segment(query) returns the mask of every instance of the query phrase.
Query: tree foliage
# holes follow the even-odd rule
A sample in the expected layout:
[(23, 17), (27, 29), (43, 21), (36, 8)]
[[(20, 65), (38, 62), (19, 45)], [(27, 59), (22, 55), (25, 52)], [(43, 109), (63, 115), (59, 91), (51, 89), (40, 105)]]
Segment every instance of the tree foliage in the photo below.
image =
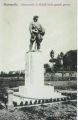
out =
[(73, 71), (77, 71), (77, 50), (72, 50), (68, 51), (65, 55), (63, 52), (59, 52), (61, 53), (59, 54), (58, 55), (55, 59), (54, 56), (54, 52), (53, 49), (50, 53), (50, 55), (51, 59), (48, 61), (54, 64), (53, 67), (54, 71), (56, 72), (60, 70), (68, 70), (66, 71), (70, 70)]
[(75, 71), (73, 70), (77, 71), (77, 50), (72, 50), (68, 51), (64, 56), (63, 59), (63, 63), (64, 69), (69, 70)]

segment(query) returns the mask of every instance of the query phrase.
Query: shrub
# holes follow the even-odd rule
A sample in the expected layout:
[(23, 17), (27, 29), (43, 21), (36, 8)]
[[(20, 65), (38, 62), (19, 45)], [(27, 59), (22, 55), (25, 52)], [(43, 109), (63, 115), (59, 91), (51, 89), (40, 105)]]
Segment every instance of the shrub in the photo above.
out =
[(32, 105), (32, 101), (30, 99), (30, 105)]
[(27, 102), (26, 100), (25, 105), (28, 105), (28, 101)]
[(17, 102), (13, 101), (14, 108), (15, 107), (17, 106)]
[(37, 104), (37, 100), (36, 101), (35, 99), (34, 104)]
[(23, 101), (21, 101), (20, 106), (23, 106)]
[(42, 101), (38, 100), (38, 104), (40, 104), (40, 102)]

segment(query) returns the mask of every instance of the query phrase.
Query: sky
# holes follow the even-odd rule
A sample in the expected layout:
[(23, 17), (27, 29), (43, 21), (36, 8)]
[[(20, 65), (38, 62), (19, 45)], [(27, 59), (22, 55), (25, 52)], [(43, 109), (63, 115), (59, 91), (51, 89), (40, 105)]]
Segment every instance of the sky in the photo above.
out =
[(29, 25), (32, 21), (34, 15), (38, 15), (39, 17), (39, 22), (43, 27), (45, 30), (45, 35), (41, 44), (41, 50), (43, 54), (43, 59), (45, 64), (46, 63), (49, 61), (50, 57), (50, 55), (49, 55), (51, 50), (54, 50), (55, 56), (56, 57), (61, 51), (65, 53), (70, 50), (78, 49), (77, 48), (76, 27), (76, 2), (73, 0), (69, 0), (70, 5), (68, 6), (56, 6), (58, 7), (52, 6), (21, 6), (21, 5), (14, 7), (16, 6), (3, 6), (1, 3), (0, 8), (0, 49), (0, 71), (1, 71), (20, 70), (25, 69), (25, 57), (27, 50), (28, 52), (30, 40)]

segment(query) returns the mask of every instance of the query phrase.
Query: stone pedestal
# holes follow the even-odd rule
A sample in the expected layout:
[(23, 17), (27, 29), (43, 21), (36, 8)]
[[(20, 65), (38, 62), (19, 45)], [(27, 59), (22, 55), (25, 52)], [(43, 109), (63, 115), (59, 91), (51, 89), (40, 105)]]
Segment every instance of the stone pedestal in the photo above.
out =
[(30, 52), (26, 53), (26, 57), (25, 62), (26, 60), (25, 71), (25, 85), (24, 87), (20, 87), (19, 89), (19, 93), (23, 96), (25, 96), (29, 98), (42, 99), (53, 98), (60, 97), (61, 94), (54, 91), (54, 86), (48, 86), (44, 85), (44, 64), (42, 52), (36, 51), (34, 52)]
[(44, 66), (43, 61), (43, 57), (41, 52), (35, 51), (37, 52), (30, 52), (26, 53), (26, 58), (25, 62), (26, 60), (25, 71), (25, 86), (26, 84), (40, 86), (44, 85), (44, 68), (43, 64)]

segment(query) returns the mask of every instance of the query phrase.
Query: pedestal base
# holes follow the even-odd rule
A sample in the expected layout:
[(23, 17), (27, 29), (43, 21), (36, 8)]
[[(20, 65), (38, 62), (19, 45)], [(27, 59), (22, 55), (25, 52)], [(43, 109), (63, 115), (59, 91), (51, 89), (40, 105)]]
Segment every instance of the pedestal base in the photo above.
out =
[(18, 94), (28, 98), (35, 99), (43, 99), (56, 98), (61, 98), (62, 97), (61, 93), (59, 93), (55, 91), (54, 90), (54, 86), (45, 86), (47, 85), (41, 86), (37, 86), (33, 85), (35, 86), (30, 85), (23, 87), (23, 86), (19, 88), (19, 93)]

